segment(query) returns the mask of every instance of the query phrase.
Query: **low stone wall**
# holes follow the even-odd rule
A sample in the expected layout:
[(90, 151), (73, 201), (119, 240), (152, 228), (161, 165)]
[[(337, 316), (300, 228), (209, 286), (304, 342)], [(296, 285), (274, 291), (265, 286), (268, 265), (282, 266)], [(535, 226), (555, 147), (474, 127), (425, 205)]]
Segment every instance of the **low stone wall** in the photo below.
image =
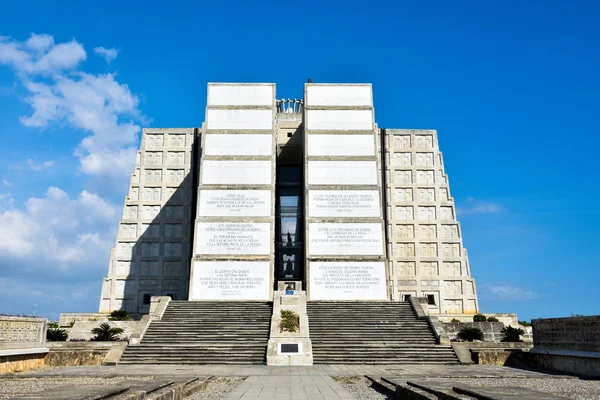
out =
[(443, 322), (442, 325), (444, 330), (451, 340), (457, 339), (457, 335), (463, 328), (470, 327), (475, 327), (479, 329), (484, 333), (484, 342), (500, 342), (502, 337), (501, 332), (505, 325), (500, 322)]
[(44, 365), (44, 358), (46, 355), (46, 353), (36, 353), (32, 354), (22, 354), (6, 356), (0, 356), (0, 375), (24, 371), (31, 369), (40, 367)]
[(600, 352), (600, 316), (590, 316), (588, 317), (574, 317), (560, 318), (536, 319), (532, 321), (534, 345), (537, 348), (550, 349), (583, 351)]
[(43, 318), (25, 317), (0, 316), (0, 374), (16, 372), (38, 367), (43, 365), (45, 356), (48, 351), (46, 347), (46, 340), (47, 320)]
[(123, 349), (127, 346), (126, 342), (49, 342), (49, 351), (44, 360), (45, 365), (52, 366), (85, 366), (102, 365), (108, 353), (115, 347), (121, 347)]
[(68, 326), (72, 323), (79, 321), (90, 321), (92, 320), (104, 322), (108, 321), (108, 314), (104, 313), (78, 313), (72, 312), (74, 313), (61, 313), (58, 322), (60, 327)]
[(91, 330), (98, 327), (103, 323), (109, 323), (112, 327), (116, 327), (124, 329), (124, 333), (120, 334), (120, 338), (127, 340), (136, 329), (140, 321), (76, 321), (72, 328), (62, 328), (69, 334), (68, 340), (91, 340), (94, 336), (91, 332)]
[[(493, 317), (497, 318), (503, 324), (517, 327), (518, 321), (517, 314), (509, 313), (480, 313), (487, 317)], [(473, 322), (473, 314), (438, 314), (438, 317), (442, 323), (452, 322), (453, 319), (457, 319), (461, 322)]]

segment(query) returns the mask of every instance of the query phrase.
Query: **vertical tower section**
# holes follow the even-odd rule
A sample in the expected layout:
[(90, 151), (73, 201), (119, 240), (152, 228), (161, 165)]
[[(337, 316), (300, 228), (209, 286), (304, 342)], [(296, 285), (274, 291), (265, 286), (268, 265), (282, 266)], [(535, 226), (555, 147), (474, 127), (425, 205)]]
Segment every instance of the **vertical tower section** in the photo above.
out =
[(193, 128), (143, 129), (140, 149), (137, 153), (135, 169), (131, 176), (129, 192), (124, 202), (122, 219), (119, 223), (116, 243), (111, 252), (108, 274), (103, 281), (99, 311), (108, 312), (121, 309), (136, 314), (148, 313), (151, 296), (168, 295), (175, 299), (187, 298), (190, 260), (193, 187), (192, 163), (195, 135)]
[(448, 178), (444, 170), (442, 154), (439, 150), (436, 130), (398, 130), (386, 129), (384, 140), (386, 163), (385, 175), (387, 184), (386, 197), (387, 208), (388, 252), (392, 285), (392, 295), (395, 300), (404, 300), (409, 296), (427, 297), (431, 312), (443, 314), (477, 313), (478, 309), (475, 281), (471, 277), (467, 253), (463, 246), (460, 225), (457, 220), (454, 201), (450, 194)]
[(271, 300), (273, 289), (274, 251), (274, 235), (276, 117), (275, 84), (251, 84), (209, 83), (205, 123), (202, 132), (202, 154), (200, 162), (200, 173), (189, 296), (189, 300)]
[(371, 84), (309, 84), (305, 85), (304, 102), (305, 191), (307, 288), (309, 300), (388, 300), (382, 211), (381, 170), (378, 154), (378, 130), (374, 120)]

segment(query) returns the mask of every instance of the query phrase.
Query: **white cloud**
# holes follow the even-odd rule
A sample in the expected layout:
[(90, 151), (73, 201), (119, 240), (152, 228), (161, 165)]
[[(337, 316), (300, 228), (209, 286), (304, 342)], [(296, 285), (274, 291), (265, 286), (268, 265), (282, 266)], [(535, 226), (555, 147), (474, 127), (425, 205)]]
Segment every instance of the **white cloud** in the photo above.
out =
[(2, 180), (3, 185), (7, 187), (12, 187), (13, 185), (10, 181), (6, 180)]
[(40, 172), (46, 170), (54, 165), (55, 161), (51, 160), (41, 162), (37, 162), (32, 159), (28, 159), (26, 162), (29, 169), (36, 172)]
[[(139, 109), (139, 99), (131, 91), (128, 86), (117, 81), (115, 74), (94, 74), (83, 71), (80, 64), (87, 56), (82, 45), (75, 41), (56, 44), (52, 35), (33, 35), (25, 42), (19, 42), (9, 38), (0, 39), (0, 64), (6, 64), (13, 68), (28, 93), (25, 101), (32, 107), (32, 113), (19, 119), (24, 126), (46, 129), (55, 124), (66, 124), (82, 130), (87, 134), (73, 153), (79, 158), (82, 172), (89, 175), (102, 175), (125, 180), (133, 169), (140, 130), (140, 126), (135, 122), (144, 119)], [(99, 47), (94, 51), (103, 56), (116, 56), (116, 50)]]
[(537, 293), (533, 291), (516, 286), (504, 284), (497, 285), (479, 285), (479, 290), (481, 298), (485, 299), (514, 301), (529, 300), (535, 300), (549, 295)]
[(471, 197), (467, 197), (464, 206), (457, 206), (457, 213), (462, 215), (467, 214), (480, 214), (495, 213), (499, 213), (504, 211), (504, 209), (501, 205), (494, 203), (475, 199)]
[(56, 187), (50, 187), (43, 198), (31, 198), (25, 202), (25, 211), (12, 208), (0, 210), (0, 225), (6, 229), (0, 229), (0, 256), (22, 260), (38, 259), (33, 268), (51, 268), (56, 265), (67, 269), (72, 263), (83, 263), (97, 259), (107, 260), (113, 237), (114, 224), (118, 218), (116, 207), (108, 203), (96, 195), (83, 190), (76, 199), (71, 199), (64, 191)]
[(75, 68), (76, 66), (87, 58), (86, 53), (82, 45), (75, 40), (65, 43), (55, 44), (52, 36), (32, 34), (30, 38), (25, 42), (18, 42), (5, 37), (0, 39), (0, 63), (11, 65), (20, 75), (24, 76), (30, 74), (41, 74), (45, 75)]
[(109, 63), (115, 59), (116, 59), (118, 52), (115, 48), (112, 48), (108, 49), (101, 46), (94, 48), (95, 55), (96, 54), (105, 59), (106, 62)]

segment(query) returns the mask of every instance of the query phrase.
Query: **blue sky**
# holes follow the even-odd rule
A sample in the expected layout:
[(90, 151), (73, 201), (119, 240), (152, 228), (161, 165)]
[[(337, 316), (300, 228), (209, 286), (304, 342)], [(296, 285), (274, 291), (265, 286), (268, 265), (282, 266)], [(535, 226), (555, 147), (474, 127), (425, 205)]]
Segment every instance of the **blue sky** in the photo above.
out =
[(95, 311), (133, 161), (141, 127), (198, 127), (202, 125), (208, 81), (276, 82), (278, 97), (302, 97), (303, 82), (373, 82), (376, 119), (380, 127), (437, 129), (474, 277), (477, 281), (482, 312), (518, 312), (520, 319), (600, 313), (597, 289), (600, 278), (598, 257), (600, 216), (596, 204), (600, 189), (596, 163), (600, 121), (600, 44), (599, 5), (590, 1), (414, 2), (212, 2), (208, 5), (189, 2), (36, 2), (4, 1), (0, 18), (0, 293), (0, 312), (31, 314), (36, 303), (38, 315), (56, 318), (61, 311)]

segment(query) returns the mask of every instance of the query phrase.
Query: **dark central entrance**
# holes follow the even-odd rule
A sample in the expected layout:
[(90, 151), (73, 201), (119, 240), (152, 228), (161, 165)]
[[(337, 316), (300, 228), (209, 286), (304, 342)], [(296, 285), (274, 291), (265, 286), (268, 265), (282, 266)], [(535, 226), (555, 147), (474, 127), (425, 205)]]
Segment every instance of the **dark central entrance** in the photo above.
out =
[(303, 189), (302, 170), (300, 166), (282, 166), (277, 168), (276, 193), (276, 256), (277, 262), (275, 276), (275, 280), (304, 280), (304, 275), (303, 220), (303, 201), (302, 197)]

